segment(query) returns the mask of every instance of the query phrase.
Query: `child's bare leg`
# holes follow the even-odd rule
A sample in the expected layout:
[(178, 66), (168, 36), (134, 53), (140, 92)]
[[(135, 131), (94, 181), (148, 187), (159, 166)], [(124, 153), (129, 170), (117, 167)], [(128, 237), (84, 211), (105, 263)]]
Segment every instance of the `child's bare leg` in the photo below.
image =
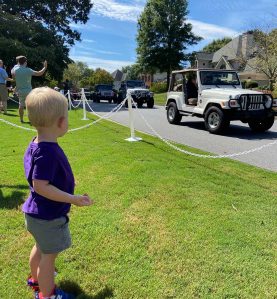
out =
[(42, 293), (43, 297), (47, 297), (51, 296), (55, 287), (54, 279), (55, 265), (55, 260), (57, 256), (57, 254), (45, 254), (41, 253), (41, 259), (38, 268), (38, 279), (40, 290), (41, 294)]
[(35, 244), (31, 251), (29, 261), (31, 272), (32, 277), (36, 282), (38, 279), (37, 274), (39, 265), (41, 260), (41, 251)]

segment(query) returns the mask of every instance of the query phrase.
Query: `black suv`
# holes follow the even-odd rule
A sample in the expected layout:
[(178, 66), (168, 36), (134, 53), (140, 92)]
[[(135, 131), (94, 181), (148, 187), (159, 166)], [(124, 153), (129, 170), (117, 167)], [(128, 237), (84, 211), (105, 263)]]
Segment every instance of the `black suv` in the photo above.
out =
[(98, 103), (102, 100), (106, 100), (110, 103), (113, 101), (115, 104), (117, 101), (116, 93), (113, 90), (113, 86), (110, 84), (99, 84), (95, 86), (95, 90), (93, 94), (93, 101), (98, 102)]
[[(126, 97), (128, 89), (133, 99), (137, 104), (138, 107), (142, 107), (144, 103), (146, 103), (148, 108), (153, 108), (154, 106), (154, 94), (147, 89), (145, 85), (144, 81), (138, 80), (127, 80), (122, 83), (120, 88), (119, 91), (118, 98), (118, 102), (122, 102)], [(125, 104), (128, 108), (128, 104), (127, 100)]]

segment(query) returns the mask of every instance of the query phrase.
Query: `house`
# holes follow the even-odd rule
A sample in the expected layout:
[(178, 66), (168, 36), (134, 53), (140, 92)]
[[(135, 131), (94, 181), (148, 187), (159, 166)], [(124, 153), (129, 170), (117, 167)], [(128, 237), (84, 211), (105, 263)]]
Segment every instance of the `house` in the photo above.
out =
[(192, 67), (201, 68), (208, 68), (221, 69), (234, 70), (238, 71), (241, 80), (252, 80), (257, 81), (259, 85), (268, 85), (269, 81), (267, 77), (264, 74), (255, 72), (255, 53), (257, 52), (257, 48), (254, 42), (254, 37), (251, 32), (247, 32), (243, 34), (238, 36), (231, 41), (223, 47), (214, 53), (196, 52), (196, 58), (195, 63)]

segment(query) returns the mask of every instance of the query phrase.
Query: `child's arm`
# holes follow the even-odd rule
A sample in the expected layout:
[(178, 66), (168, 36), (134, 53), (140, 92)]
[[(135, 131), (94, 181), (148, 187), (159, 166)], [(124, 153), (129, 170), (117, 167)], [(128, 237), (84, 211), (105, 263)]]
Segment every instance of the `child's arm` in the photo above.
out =
[(92, 204), (92, 201), (88, 195), (72, 195), (61, 190), (50, 184), (49, 185), (49, 181), (41, 180), (33, 180), (33, 187), (35, 192), (40, 195), (54, 201), (73, 204), (77, 206), (88, 206)]

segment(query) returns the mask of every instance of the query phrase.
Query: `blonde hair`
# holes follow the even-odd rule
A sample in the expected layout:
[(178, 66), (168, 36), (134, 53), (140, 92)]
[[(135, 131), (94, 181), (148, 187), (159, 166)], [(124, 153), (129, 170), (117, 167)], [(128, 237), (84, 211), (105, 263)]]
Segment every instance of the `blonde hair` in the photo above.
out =
[(60, 117), (66, 117), (68, 112), (68, 103), (66, 98), (60, 93), (48, 87), (39, 87), (41, 88), (36, 88), (32, 90), (29, 94), (26, 99), (26, 107), (28, 112), (28, 116), (31, 123), (34, 127), (49, 127), (53, 125)]

